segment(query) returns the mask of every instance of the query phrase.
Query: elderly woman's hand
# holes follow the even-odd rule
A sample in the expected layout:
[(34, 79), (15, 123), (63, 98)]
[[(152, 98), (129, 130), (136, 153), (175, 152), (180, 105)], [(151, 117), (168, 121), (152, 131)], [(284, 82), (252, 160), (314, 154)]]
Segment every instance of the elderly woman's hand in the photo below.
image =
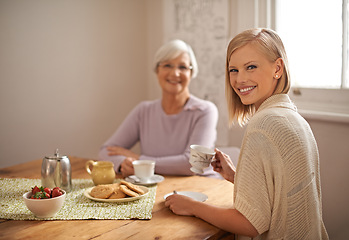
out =
[(227, 180), (233, 183), (234, 183), (234, 181), (235, 173), (236, 169), (233, 163), (228, 155), (222, 152), (218, 149), (215, 149), (216, 155), (215, 153), (214, 160), (211, 164), (212, 165), (214, 170), (219, 173)]
[(134, 174), (134, 170), (132, 162), (136, 159), (130, 157), (126, 157), (128, 158), (125, 158), (123, 162), (121, 163), (120, 167), (120, 171), (123, 177), (126, 177)]
[(125, 156), (125, 158), (121, 164), (120, 167), (120, 171), (123, 177), (126, 177), (134, 174), (134, 169), (132, 163), (135, 160), (139, 159), (139, 155), (135, 153), (128, 149), (122, 147), (116, 146), (110, 146), (108, 147), (107, 148), (109, 157), (110, 156), (116, 155), (120, 155)]

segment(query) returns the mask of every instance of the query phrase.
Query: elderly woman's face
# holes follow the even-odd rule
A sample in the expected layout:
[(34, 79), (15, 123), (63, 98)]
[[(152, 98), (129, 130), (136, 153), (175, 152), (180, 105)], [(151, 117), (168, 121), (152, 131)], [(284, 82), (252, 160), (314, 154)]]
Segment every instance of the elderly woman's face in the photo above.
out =
[(162, 90), (170, 94), (179, 94), (183, 92), (188, 90), (189, 85), (191, 77), (191, 72), (190, 59), (188, 53), (182, 53), (177, 57), (173, 59), (166, 61), (160, 62), (160, 63), (157, 69), (157, 76)]

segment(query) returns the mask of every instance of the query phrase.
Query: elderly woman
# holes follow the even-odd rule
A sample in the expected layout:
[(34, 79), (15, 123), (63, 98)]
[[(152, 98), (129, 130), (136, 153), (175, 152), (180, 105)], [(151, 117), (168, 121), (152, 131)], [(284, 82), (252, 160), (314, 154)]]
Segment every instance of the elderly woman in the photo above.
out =
[[(134, 174), (132, 162), (137, 159), (142, 160), (153, 160), (156, 162), (155, 173), (169, 175), (194, 175), (190, 170), (189, 156), (191, 144), (198, 144), (206, 146), (210, 148), (214, 148), (216, 139), (216, 127), (218, 119), (218, 112), (216, 106), (211, 102), (200, 99), (190, 94), (189, 87), (191, 79), (196, 77), (198, 72), (198, 68), (195, 56), (191, 47), (186, 43), (180, 40), (173, 40), (162, 46), (157, 52), (155, 56), (155, 70), (162, 93), (161, 99), (150, 101), (144, 101), (134, 108), (112, 136), (105, 142), (100, 151), (99, 155), (99, 159), (113, 162), (117, 173), (121, 173), (124, 178)], [(204, 176), (220, 177), (212, 168), (205, 169)], [(138, 141), (140, 144), (141, 153), (139, 154), (130, 150)]]

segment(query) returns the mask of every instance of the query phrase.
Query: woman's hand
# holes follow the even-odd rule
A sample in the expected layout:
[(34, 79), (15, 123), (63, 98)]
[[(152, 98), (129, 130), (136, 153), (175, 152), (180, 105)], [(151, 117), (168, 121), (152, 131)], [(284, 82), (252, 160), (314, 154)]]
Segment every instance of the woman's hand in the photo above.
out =
[(226, 231), (239, 234), (248, 236), (252, 238), (257, 236), (258, 232), (252, 224), (240, 212), (233, 208), (228, 208), (218, 207), (201, 202), (179, 194), (172, 194), (166, 198), (165, 202), (165, 206), (169, 208), (172, 212), (178, 215), (195, 216), (202, 219), (215, 226)]
[(236, 169), (233, 163), (228, 155), (222, 152), (218, 149), (215, 149), (216, 155), (215, 153), (214, 160), (211, 164), (212, 165), (214, 170), (219, 173), (227, 180), (233, 183), (234, 183), (234, 178)]
[(196, 201), (189, 197), (178, 194), (173, 194), (169, 196), (168, 196), (165, 201), (165, 206), (169, 208), (172, 212), (178, 215), (193, 216), (194, 214), (192, 211), (194, 206), (197, 204), (197, 201)]
[(123, 162), (121, 163), (120, 167), (120, 171), (123, 177), (126, 177), (134, 174), (134, 170), (132, 162), (136, 159), (130, 157), (126, 157), (128, 158), (125, 158)]
[(132, 163), (134, 160), (139, 159), (139, 155), (135, 153), (128, 149), (118, 146), (109, 146), (108, 148), (107, 146), (108, 154), (109, 156), (116, 155), (121, 155), (126, 157), (123, 161), (120, 166), (120, 171), (123, 177), (126, 177), (134, 174), (134, 169)]
[(139, 156), (141, 156), (137, 154), (128, 149), (122, 147), (116, 146), (109, 146), (108, 148), (107, 146), (108, 154), (109, 156), (116, 155), (122, 155), (126, 157), (130, 157), (135, 159), (139, 159)]

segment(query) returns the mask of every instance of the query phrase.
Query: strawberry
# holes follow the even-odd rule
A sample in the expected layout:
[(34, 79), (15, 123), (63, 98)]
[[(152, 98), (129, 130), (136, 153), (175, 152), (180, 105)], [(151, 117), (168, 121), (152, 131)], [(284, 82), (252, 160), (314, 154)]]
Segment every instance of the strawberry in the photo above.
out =
[(32, 194), (34, 195), (36, 193), (41, 191), (39, 187), (35, 186), (36, 187), (32, 188)]
[(61, 193), (60, 188), (54, 188), (52, 192), (52, 198), (57, 197), (62, 195), (62, 191)]
[(51, 189), (49, 188), (44, 188), (44, 190), (50, 197), (51, 193)]

